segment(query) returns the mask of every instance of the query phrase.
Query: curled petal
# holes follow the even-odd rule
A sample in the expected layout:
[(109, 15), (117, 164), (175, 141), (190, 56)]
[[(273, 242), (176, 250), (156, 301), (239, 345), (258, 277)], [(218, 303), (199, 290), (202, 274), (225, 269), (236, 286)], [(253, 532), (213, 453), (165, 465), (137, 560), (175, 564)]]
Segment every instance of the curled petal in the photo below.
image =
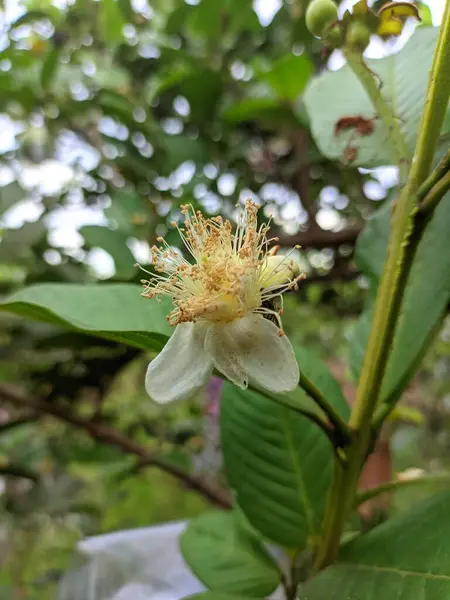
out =
[(154, 360), (148, 366), (145, 382), (146, 391), (155, 402), (165, 403), (188, 398), (206, 384), (212, 372), (213, 364), (204, 349), (205, 328), (202, 324), (184, 323), (178, 325), (170, 339), (164, 348)]
[(235, 336), (237, 328), (235, 324), (240, 323), (243, 319), (226, 323), (217, 323), (213, 324), (208, 328), (205, 339), (205, 349), (210, 356), (215, 367), (232, 382), (243, 389), (247, 388), (248, 384), (248, 375), (241, 362), (241, 358)]
[(299, 368), (291, 345), (286, 335), (281, 335), (277, 326), (260, 315), (250, 314), (240, 319), (224, 324), (215, 324), (209, 327), (205, 340), (205, 348), (210, 355), (216, 368), (235, 384), (243, 388), (247, 387), (249, 381), (258, 387), (274, 393), (281, 393), (291, 391), (297, 387), (299, 380)]

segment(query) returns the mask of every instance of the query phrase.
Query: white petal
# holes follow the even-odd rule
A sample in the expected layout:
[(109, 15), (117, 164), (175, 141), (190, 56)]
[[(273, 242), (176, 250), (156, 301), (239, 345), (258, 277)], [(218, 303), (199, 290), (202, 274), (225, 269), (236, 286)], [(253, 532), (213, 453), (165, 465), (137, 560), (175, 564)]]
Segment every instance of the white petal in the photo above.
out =
[(240, 354), (237, 349), (235, 334), (235, 324), (243, 319), (237, 321), (233, 321), (229, 323), (216, 323), (211, 325), (207, 331), (205, 341), (205, 348), (217, 369), (236, 385), (244, 389), (248, 386), (248, 375), (240, 360)]
[(165, 403), (188, 398), (206, 384), (212, 372), (213, 364), (204, 349), (205, 328), (203, 324), (183, 323), (178, 325), (170, 339), (164, 348), (154, 360), (148, 366), (145, 382), (146, 391), (153, 400), (159, 403)]
[(249, 381), (258, 387), (274, 393), (281, 393), (291, 391), (297, 387), (299, 380), (299, 368), (291, 345), (286, 335), (280, 336), (278, 327), (273, 323), (259, 315), (251, 314), (241, 319), (224, 324), (214, 324), (208, 329), (205, 340), (205, 348), (210, 355), (216, 368), (234, 383), (245, 389)]

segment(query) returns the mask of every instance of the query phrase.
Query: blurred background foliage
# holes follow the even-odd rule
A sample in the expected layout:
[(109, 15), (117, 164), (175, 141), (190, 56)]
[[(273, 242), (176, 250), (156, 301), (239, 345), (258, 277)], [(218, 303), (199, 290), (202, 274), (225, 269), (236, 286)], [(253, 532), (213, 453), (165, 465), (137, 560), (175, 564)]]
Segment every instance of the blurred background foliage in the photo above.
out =
[[(170, 223), (180, 217), (180, 205), (187, 203), (210, 214), (235, 215), (235, 206), (250, 197), (263, 204), (263, 215), (272, 214), (283, 251), (300, 243), (302, 250), (296, 255), (308, 277), (301, 289), (286, 300), (285, 327), (294, 343), (317, 351), (327, 362), (351, 399), (353, 390), (346, 357), (349, 336), (369, 285), (354, 261), (355, 241), (369, 216), (391, 198), (397, 175), (393, 167), (371, 170), (355, 168), (344, 153), (335, 161), (323, 156), (313, 140), (302, 94), (313, 75), (343, 63), (337, 51), (331, 57), (304, 27), (305, 0), (222, 0), (146, 0), (58, 1), (32, 0), (25, 2), (3, 2), (0, 27), (0, 293), (5, 296), (28, 284), (44, 282), (140, 282), (141, 274), (133, 263), (148, 264), (155, 238), (164, 234), (169, 243), (178, 243)], [(127, 442), (150, 449), (167, 464), (186, 469), (225, 494), (215, 416), (218, 391), (213, 385), (202, 396), (165, 413), (148, 404), (142, 382), (149, 356), (123, 345), (3, 313), (0, 317), (0, 582), (1, 598), (50, 599), (77, 540), (87, 535), (189, 517), (203, 511), (209, 501), (185, 482), (151, 464)], [(450, 357), (450, 324), (448, 320), (427, 354), (423, 367), (405, 396), (406, 410), (386, 434), (389, 461), (374, 478), (412, 467), (438, 470), (449, 463)], [(19, 407), (14, 396), (57, 406), (57, 413)], [(392, 43), (374, 39), (369, 49), (373, 56), (396, 50)], [(396, 510), (424, 491), (399, 493), (391, 510)], [(437, 18), (428, 4), (422, 4), (423, 19)]]

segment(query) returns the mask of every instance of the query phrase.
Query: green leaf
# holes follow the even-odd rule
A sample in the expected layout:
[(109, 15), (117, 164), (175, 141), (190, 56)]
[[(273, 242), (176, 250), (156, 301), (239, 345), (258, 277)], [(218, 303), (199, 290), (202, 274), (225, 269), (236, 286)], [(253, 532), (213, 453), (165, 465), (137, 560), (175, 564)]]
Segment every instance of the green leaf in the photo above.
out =
[(450, 502), (450, 493), (446, 492), (430, 498), (399, 518), (393, 519), (378, 527), (368, 534), (358, 538), (343, 547), (338, 563), (330, 567), (309, 581), (300, 591), (299, 600), (340, 600), (346, 598), (365, 600), (398, 600), (402, 598), (410, 600), (447, 600), (450, 596), (450, 571), (448, 557), (450, 553), (450, 521), (448, 517)]
[(24, 191), (17, 182), (13, 182), (5, 186), (0, 187), (0, 215), (4, 213), (18, 202), (24, 199), (25, 195)]
[[(322, 394), (326, 398), (327, 398), (343, 419), (348, 420), (350, 413), (349, 406), (338, 382), (331, 374), (327, 366), (314, 351), (297, 346), (294, 349), (295, 355), (301, 371), (304, 376), (309, 379)], [(298, 390), (286, 395), (298, 399), (302, 396), (307, 396), (300, 388)]]
[(44, 91), (48, 90), (51, 86), (59, 63), (60, 52), (59, 48), (52, 48), (45, 58), (43, 62), (41, 70), (40, 77), (41, 86)]
[(130, 278), (134, 276), (136, 272), (134, 265), (135, 261), (133, 254), (126, 244), (128, 236), (121, 231), (108, 229), (107, 227), (91, 225), (80, 228), (80, 233), (84, 238), (87, 244), (92, 247), (99, 247), (103, 249), (111, 255), (114, 261), (116, 270), (116, 276), (124, 278)]
[(293, 124), (298, 123), (297, 119), (294, 115), (289, 107), (284, 105), (277, 98), (263, 97), (259, 98), (253, 97), (249, 97), (230, 105), (224, 110), (223, 115), (226, 120), (232, 123), (237, 123), (249, 121), (256, 121), (271, 129), (278, 127), (283, 124)]
[(202, 0), (199, 4), (193, 7), (187, 21), (189, 29), (194, 36), (207, 39), (215, 42), (230, 33), (238, 34), (244, 31), (255, 32), (260, 29), (258, 18), (250, 3), (243, 3), (239, 0), (222, 0), (220, 3), (215, 0)]
[[(447, 194), (437, 208), (420, 241), (411, 270), (402, 303), (398, 326), (395, 336), (381, 393), (381, 399), (395, 402), (412, 377), (430, 342), (440, 325), (450, 298), (450, 254), (448, 250), (448, 233), (450, 229), (450, 194)], [(389, 229), (389, 210), (383, 209), (370, 220), (357, 245), (356, 254), (359, 266), (371, 277), (373, 287), (377, 286), (386, 251)], [(370, 329), (371, 317), (371, 307), (363, 313), (354, 332), (350, 356), (353, 371), (357, 376), (360, 370)]]
[(218, 39), (222, 28), (222, 18), (224, 11), (223, 2), (218, 2), (215, 0), (201, 0), (201, 2), (194, 7), (188, 19), (188, 24), (194, 36), (210, 38), (211, 39)]
[[(342, 159), (350, 142), (357, 150), (356, 157), (352, 165), (371, 167), (395, 163), (395, 158), (391, 148), (389, 133), (380, 119), (373, 120), (374, 132), (365, 136), (357, 135), (353, 128), (335, 135), (336, 124), (343, 117), (361, 116), (367, 119), (374, 119), (376, 111), (361, 84), (349, 67), (345, 66), (337, 72), (328, 72), (312, 80), (303, 97), (311, 122), (311, 131), (321, 153), (331, 159)], [(367, 64), (372, 71), (377, 74), (382, 83), (381, 94), (391, 105), (396, 115), (409, 147), (413, 150), (424, 99), (438, 28), (417, 28), (405, 47), (396, 54), (380, 59), (368, 59)]]
[(387, 251), (388, 240), (391, 214), (391, 204), (388, 203), (370, 217), (366, 223), (364, 228), (357, 240), (355, 250), (355, 259), (360, 270), (372, 281), (377, 284), (380, 280)]
[(133, 111), (135, 107), (126, 97), (113, 90), (102, 89), (97, 98), (97, 103), (103, 109), (104, 113), (121, 120), (127, 124), (135, 123), (133, 116)]
[(228, 0), (228, 11), (229, 22), (228, 27), (236, 34), (240, 33), (244, 31), (253, 33), (257, 33), (262, 29), (257, 15), (251, 3), (242, 3), (241, 0)]
[(202, 122), (208, 122), (213, 119), (216, 112), (217, 105), (221, 96), (223, 88), (222, 75), (218, 72), (210, 69), (206, 69), (200, 71), (185, 79), (181, 84), (181, 92), (189, 102), (193, 119)]
[(160, 169), (162, 173), (169, 173), (177, 168), (181, 164), (186, 161), (190, 160), (196, 163), (200, 163), (207, 162), (208, 158), (208, 153), (207, 148), (202, 139), (198, 139), (182, 134), (180, 135), (168, 135), (162, 138), (161, 142), (166, 154), (165, 155)]
[(112, 196), (111, 201), (111, 205), (104, 211), (107, 218), (115, 222), (118, 229), (129, 235), (133, 235), (137, 226), (148, 223), (148, 212), (141, 197), (131, 189), (117, 190)]
[(49, 12), (45, 12), (40, 10), (29, 10), (19, 17), (11, 24), (11, 28), (15, 28), (39, 20), (50, 19), (51, 21), (51, 16)]
[(103, 0), (100, 6), (101, 10), (101, 18), (100, 16), (103, 38), (104, 41), (113, 43), (122, 41), (123, 35), (124, 18), (118, 0)]
[(135, 12), (134, 12), (131, 0), (118, 0), (118, 5), (122, 14), (123, 18), (128, 22), (133, 22), (136, 16)]
[(239, 525), (238, 521), (233, 513), (216, 512), (203, 515), (192, 520), (180, 540), (180, 547), (184, 558), (198, 578), (210, 589), (214, 591), (247, 596), (264, 597), (276, 589), (280, 582), (280, 571), (253, 533)]
[(253, 600), (248, 596), (231, 594), (227, 594), (215, 591), (207, 591), (184, 597), (184, 600)]
[(305, 55), (297, 56), (293, 54), (288, 54), (274, 61), (269, 71), (258, 77), (267, 82), (281, 99), (294, 100), (304, 89), (313, 71), (313, 66), (309, 58)]
[(12, 261), (25, 261), (33, 256), (31, 248), (41, 242), (47, 233), (47, 229), (42, 221), (28, 222), (17, 229), (8, 229), (4, 231), (0, 245), (0, 260), (7, 262)]
[(143, 349), (160, 350), (163, 346), (171, 332), (171, 328), (166, 323), (165, 316), (169, 310), (168, 304), (159, 304), (155, 301), (144, 299), (141, 295), (142, 288), (136, 285), (124, 284), (85, 285), (81, 284), (39, 284), (22, 289), (3, 300), (0, 304), (0, 309), (36, 320), (59, 325), (100, 337), (121, 342)]
[[(221, 436), (226, 470), (230, 485), (236, 491), (238, 504), (251, 524), (266, 537), (283, 546), (298, 549), (304, 548), (308, 540), (318, 535), (328, 488), (330, 484), (333, 460), (331, 444), (319, 427), (307, 418), (254, 391), (242, 391), (228, 383), (224, 386), (221, 405)], [(322, 392), (344, 419), (348, 416), (348, 407), (337, 383), (329, 373), (325, 366), (308, 351), (297, 349), (296, 354), (301, 370)], [(304, 392), (300, 389), (289, 396), (298, 402), (307, 401)]]

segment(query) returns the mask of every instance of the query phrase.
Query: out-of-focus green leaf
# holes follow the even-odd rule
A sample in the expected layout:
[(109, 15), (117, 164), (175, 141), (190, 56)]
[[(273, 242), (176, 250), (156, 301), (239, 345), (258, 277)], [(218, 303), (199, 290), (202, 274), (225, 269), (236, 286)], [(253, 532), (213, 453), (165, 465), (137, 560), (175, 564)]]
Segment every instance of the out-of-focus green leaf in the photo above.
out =
[(192, 161), (196, 163), (206, 162), (208, 159), (208, 153), (203, 140), (189, 137), (183, 134), (181, 135), (165, 136), (162, 142), (163, 147), (166, 153), (161, 168), (161, 173), (169, 173), (175, 169), (181, 164), (186, 161)]
[(135, 107), (132, 102), (122, 95), (112, 90), (103, 89), (100, 93), (97, 98), (98, 103), (106, 114), (121, 120), (126, 124), (129, 123), (135, 123), (133, 116), (133, 111)]
[(11, 28), (14, 28), (40, 20), (47, 19), (51, 19), (50, 11), (33, 10), (29, 10), (12, 22)]
[(190, 32), (194, 35), (207, 39), (211, 43), (215, 43), (229, 33), (239, 34), (244, 31), (256, 32), (260, 27), (257, 15), (251, 3), (243, 3), (238, 0), (223, 0), (221, 3), (214, 0), (201, 0), (201, 2), (192, 9), (187, 21)]
[(103, 0), (100, 6), (101, 12), (101, 19), (103, 39), (107, 42), (115, 43), (123, 40), (123, 34), (124, 18), (118, 0)]
[[(356, 151), (356, 155), (351, 165), (371, 167), (395, 163), (389, 134), (381, 119), (375, 119), (373, 132), (368, 135), (356, 135), (354, 128), (336, 134), (335, 128), (341, 118), (361, 116), (371, 121), (376, 115), (376, 111), (361, 84), (347, 65), (335, 72), (327, 72), (313, 79), (308, 86), (304, 95), (304, 101), (311, 120), (311, 131), (320, 150), (327, 158), (343, 160), (350, 141)], [(390, 104), (396, 115), (409, 147), (414, 148), (418, 125), (423, 106), (425, 92), (438, 29), (425, 27), (417, 29), (405, 47), (396, 54), (380, 59), (367, 59), (367, 65), (382, 81), (381, 93)]]
[(211, 120), (216, 113), (217, 107), (223, 88), (222, 77), (220, 73), (207, 68), (185, 79), (181, 84), (181, 91), (188, 101), (191, 107), (192, 116), (195, 120), (203, 123)]
[(58, 48), (52, 48), (47, 55), (43, 62), (40, 75), (41, 85), (44, 90), (47, 90), (51, 87), (55, 73), (59, 64), (60, 52)]
[(133, 235), (137, 226), (148, 223), (148, 212), (141, 197), (135, 192), (131, 190), (119, 190), (111, 197), (111, 206), (104, 210), (106, 216), (113, 221), (119, 230), (129, 235)]
[(40, 284), (25, 288), (6, 298), (0, 304), (0, 309), (40, 321), (60, 325), (96, 336), (121, 342), (143, 349), (160, 350), (173, 330), (168, 326), (165, 317), (170, 309), (167, 301), (159, 304), (155, 301), (145, 299), (141, 296), (142, 288), (136, 285), (126, 284), (83, 285), (79, 284)]
[(323, 600), (327, 598), (351, 598), (369, 600), (397, 600), (402, 597), (406, 599), (445, 600), (450, 596), (450, 580), (448, 564), (448, 556), (450, 552), (450, 521), (448, 517), (448, 508), (450, 504), (450, 494), (446, 492), (432, 497), (401, 517), (390, 520), (366, 535), (361, 536), (343, 547), (337, 564), (331, 566), (302, 586), (299, 595), (299, 600)]
[(246, 595), (227, 594), (215, 591), (208, 591), (188, 596), (185, 597), (185, 600), (246, 600), (255, 600), (257, 599)]
[(242, 3), (241, 0), (228, 0), (228, 27), (235, 33), (248, 32), (255, 33), (259, 31), (261, 27), (257, 14), (252, 3)]
[(313, 66), (309, 58), (305, 55), (297, 56), (293, 54), (288, 54), (278, 59), (272, 63), (270, 70), (265, 73), (260, 75), (260, 79), (267, 82), (281, 99), (294, 100), (304, 89), (313, 71)]
[(118, 0), (118, 4), (121, 11), (124, 19), (129, 22), (133, 22), (134, 19), (136, 15), (135, 14), (132, 4), (130, 0)]
[(239, 525), (233, 513), (216, 512), (203, 515), (191, 521), (187, 529), (183, 534), (180, 541), (180, 547), (184, 558), (194, 573), (210, 590), (227, 593), (249, 595), (257, 597), (264, 597), (273, 592), (280, 582), (280, 573), (278, 568), (265, 550), (256, 536)]
[(25, 193), (24, 191), (17, 182), (13, 182), (5, 186), (0, 187), (0, 216), (4, 213), (18, 202), (24, 199)]
[(205, 37), (212, 39), (218, 39), (222, 29), (222, 17), (226, 3), (222, 2), (216, 2), (216, 0), (201, 0), (193, 9), (188, 19), (188, 25), (194, 35)]
[(266, 97), (268, 98), (247, 98), (231, 105), (226, 108), (223, 115), (226, 120), (231, 123), (236, 123), (250, 121), (257, 122), (268, 128), (273, 129), (281, 125), (298, 123), (297, 119), (291, 110), (277, 99)]
[(32, 253), (31, 248), (43, 239), (47, 232), (45, 225), (40, 221), (30, 223), (26, 223), (21, 227), (17, 229), (9, 229), (4, 232), (0, 244), (0, 261), (11, 262), (17, 261), (20, 262), (28, 259), (32, 257)]
[(102, 248), (111, 255), (114, 261), (117, 276), (123, 278), (131, 278), (135, 273), (134, 265), (135, 261), (133, 254), (127, 245), (127, 235), (121, 231), (116, 230), (112, 230), (106, 227), (91, 225), (80, 228), (80, 232), (89, 246)]
[(377, 285), (381, 276), (387, 250), (391, 213), (391, 205), (387, 204), (368, 219), (363, 230), (359, 236), (356, 245), (355, 255), (358, 266), (364, 274), (368, 277)]
[(180, 84), (192, 75), (192, 71), (190, 67), (184, 64), (172, 65), (167, 71), (162, 70), (148, 81), (146, 88), (146, 97), (149, 103), (150, 103), (159, 95), (171, 88)]

